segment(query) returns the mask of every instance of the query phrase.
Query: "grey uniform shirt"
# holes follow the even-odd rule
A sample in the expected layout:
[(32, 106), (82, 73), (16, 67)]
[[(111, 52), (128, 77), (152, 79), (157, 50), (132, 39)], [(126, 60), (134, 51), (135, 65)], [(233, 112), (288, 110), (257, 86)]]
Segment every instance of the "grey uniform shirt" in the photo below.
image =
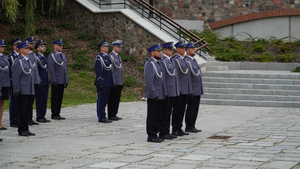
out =
[(33, 74), (32, 76), (33, 72), (32, 69), (33, 69), (32, 65), (33, 65), (32, 61), (21, 54), (20, 55), (18, 59), (16, 59), (16, 60), (12, 66), (12, 73), (13, 89), (13, 93), (19, 93), (23, 95), (35, 95), (34, 83)]
[(178, 76), (175, 68), (175, 65), (169, 56), (165, 55), (164, 54), (162, 58), (159, 62), (163, 75), (164, 88), (166, 96), (170, 97), (174, 97), (179, 96), (179, 86), (178, 82), (177, 77)]
[(10, 87), (9, 73), (9, 69), (10, 65), (8, 60), (6, 56), (2, 54), (0, 54), (0, 92), (2, 89), (2, 87)]
[(113, 50), (109, 55), (109, 57), (112, 63), (113, 67), (113, 76), (115, 84), (116, 85), (122, 85), (124, 84), (123, 73), (123, 69), (121, 57), (116, 53)]
[(49, 70), (51, 84), (55, 83), (60, 84), (65, 84), (69, 82), (68, 74), (67, 69), (67, 64), (65, 55), (63, 53), (55, 51), (53, 51), (53, 52), (49, 54), (48, 59), (48, 72)]
[(40, 84), (41, 80), (39, 74), (38, 67), (38, 63), (37, 59), (38, 59), (35, 53), (31, 51), (30, 52), (29, 56), (28, 54), (28, 59), (32, 61), (30, 62), (33, 63), (32, 66), (32, 75), (34, 80), (34, 84)]
[(190, 56), (187, 56), (186, 58), (189, 68), (191, 72), (191, 78), (193, 91), (193, 95), (195, 96), (199, 96), (204, 94), (202, 80), (201, 69), (198, 63), (195, 59)]

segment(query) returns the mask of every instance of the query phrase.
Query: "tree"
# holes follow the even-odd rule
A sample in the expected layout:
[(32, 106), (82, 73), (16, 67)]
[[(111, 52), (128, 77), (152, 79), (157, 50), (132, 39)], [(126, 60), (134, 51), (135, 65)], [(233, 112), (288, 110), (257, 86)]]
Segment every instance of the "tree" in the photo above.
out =
[[(34, 12), (37, 7), (37, 0), (22, 0), (25, 1), (25, 32), (27, 36), (32, 35), (35, 33), (35, 29), (34, 24), (35, 23), (34, 18)], [(19, 6), (21, 6), (18, 0), (2, 0), (2, 9), (5, 10), (5, 14), (8, 19), (13, 22), (15, 22), (16, 19), (18, 14), (19, 14)], [(62, 12), (65, 2), (65, 0), (41, 0), (42, 6), (42, 11), (44, 14), (44, 1), (47, 2), (47, 1), (50, 2), (51, 1), (49, 9), (49, 13), (54, 13), (58, 14), (61, 10)]]

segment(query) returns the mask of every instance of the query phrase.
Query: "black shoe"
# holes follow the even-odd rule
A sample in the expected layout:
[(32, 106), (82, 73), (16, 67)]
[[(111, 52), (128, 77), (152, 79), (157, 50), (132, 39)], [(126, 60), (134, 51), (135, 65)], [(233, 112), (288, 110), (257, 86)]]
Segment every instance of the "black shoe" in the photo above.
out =
[(62, 116), (58, 115), (61, 120), (65, 120), (67, 118), (63, 117), (60, 117)]
[(173, 139), (173, 137), (171, 135), (167, 134), (165, 135), (160, 135), (159, 138), (166, 139)]
[(173, 131), (172, 134), (172, 135), (179, 136), (183, 136), (183, 134), (182, 133), (177, 131)]
[(147, 141), (149, 142), (160, 143), (164, 141), (164, 139), (156, 137), (157, 138), (154, 138), (148, 137)]
[(30, 136), (35, 136), (35, 134), (30, 132), (31, 131), (26, 131), (26, 133)]
[(104, 123), (111, 123), (113, 121), (106, 119), (102, 119), (100, 120), (99, 121), (99, 122)]
[(175, 138), (177, 138), (177, 136), (172, 134), (168, 134), (172, 137)]
[(35, 120), (42, 123), (46, 123), (51, 121), (46, 119), (46, 118), (43, 118)]
[(189, 133), (184, 132), (182, 129), (178, 132), (184, 135), (189, 135)]
[(30, 135), (26, 132), (21, 132), (23, 133), (19, 133), (19, 136), (28, 136)]
[(1, 128), (0, 129), (1, 130), (7, 130), (7, 128), (3, 127)]
[(13, 127), (18, 128), (18, 125), (16, 124), (10, 124), (10, 127)]
[(61, 120), (62, 119), (58, 116), (52, 116), (51, 119), (57, 120)]
[(114, 121), (118, 121), (120, 119), (116, 116), (112, 117), (110, 117), (107, 119)]
[(195, 128), (190, 129), (186, 128), (185, 130), (186, 132), (197, 133), (197, 130), (193, 129)]
[(1, 139), (0, 137), (0, 141), (4, 141)]
[(47, 122), (51, 122), (51, 120), (49, 120), (44, 117), (44, 120)]
[(202, 132), (203, 131), (195, 128), (193, 129), (198, 132)]
[(30, 121), (29, 119), (28, 125), (39, 125), (39, 123), (35, 122), (31, 119)]

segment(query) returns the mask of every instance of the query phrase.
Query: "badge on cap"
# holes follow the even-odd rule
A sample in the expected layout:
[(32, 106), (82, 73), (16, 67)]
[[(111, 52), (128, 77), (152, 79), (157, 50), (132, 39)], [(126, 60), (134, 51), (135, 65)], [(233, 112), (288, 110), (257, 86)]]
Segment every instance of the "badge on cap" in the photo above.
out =
[(161, 44), (157, 43), (153, 45), (149, 48), (148, 49), (149, 53), (151, 53), (153, 51), (157, 50), (161, 50), (160, 45)]
[(122, 46), (122, 40), (117, 40), (111, 43), (113, 44), (111, 45), (116, 46)]
[(98, 47), (102, 47), (109, 46), (106, 40), (102, 41), (102, 42), (98, 44)]
[(5, 47), (6, 45), (4, 43), (4, 39), (0, 39), (0, 47)]

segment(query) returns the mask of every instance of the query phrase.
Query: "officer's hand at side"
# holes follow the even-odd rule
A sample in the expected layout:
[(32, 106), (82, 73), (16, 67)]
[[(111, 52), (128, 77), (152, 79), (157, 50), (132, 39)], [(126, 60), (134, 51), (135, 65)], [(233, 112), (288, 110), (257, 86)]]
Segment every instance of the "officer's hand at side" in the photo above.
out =
[(58, 85), (55, 81), (53, 84), (52, 82), (52, 87), (57, 88), (58, 86)]
[(67, 88), (68, 87), (68, 83), (66, 83), (65, 85), (64, 83), (64, 88)]
[(99, 91), (103, 91), (104, 87), (103, 85), (99, 85), (98, 88)]
[(18, 99), (20, 94), (19, 93), (19, 92), (15, 93), (14, 92), (14, 96), (17, 100)]
[(42, 86), (40, 84), (36, 84), (35, 86), (38, 91), (40, 90), (40, 86)]

